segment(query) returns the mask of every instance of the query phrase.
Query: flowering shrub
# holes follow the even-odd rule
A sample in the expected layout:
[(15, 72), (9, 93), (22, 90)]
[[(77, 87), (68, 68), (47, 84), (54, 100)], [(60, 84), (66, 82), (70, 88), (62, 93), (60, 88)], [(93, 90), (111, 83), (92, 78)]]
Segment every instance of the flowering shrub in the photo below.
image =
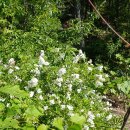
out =
[(0, 109), (1, 115), (0, 122), (0, 126), (3, 130), (4, 128), (19, 129), (33, 129), (37, 128), (38, 130), (57, 129), (61, 130), (65, 129), (70, 130), (77, 130), (102, 129), (118, 129), (120, 125), (120, 118), (110, 112), (111, 108), (111, 104), (108, 102), (103, 102), (102, 100), (104, 97), (98, 92), (106, 87), (109, 80), (109, 75), (103, 72), (103, 66), (94, 66), (91, 60), (87, 60), (85, 56), (81, 50), (79, 50), (78, 54), (74, 53), (75, 49), (71, 48), (67, 49), (57, 48), (50, 48), (45, 51), (41, 50), (39, 56), (34, 59), (23, 58), (18, 62), (14, 58), (10, 58), (6, 65), (1, 59), (0, 66)]

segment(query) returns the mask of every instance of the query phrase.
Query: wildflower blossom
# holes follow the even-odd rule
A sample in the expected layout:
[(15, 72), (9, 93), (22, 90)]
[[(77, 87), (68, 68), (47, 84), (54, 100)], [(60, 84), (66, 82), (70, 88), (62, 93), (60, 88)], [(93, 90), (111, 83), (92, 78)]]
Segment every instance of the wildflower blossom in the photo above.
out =
[(61, 86), (62, 81), (63, 83), (63, 78), (57, 78), (55, 82), (57, 86), (58, 85), (60, 88)]
[(88, 69), (87, 67), (88, 71), (92, 71), (92, 67), (88, 67)]
[(43, 100), (43, 96), (41, 94), (39, 97), (40, 100)]
[(107, 122), (108, 121), (112, 118), (112, 114), (109, 114), (106, 118)]
[(10, 58), (12, 59), (9, 59), (8, 64), (11, 66), (15, 65), (15, 61), (14, 58)]
[(80, 93), (81, 91), (81, 89), (77, 89), (77, 92)]
[(40, 55), (42, 58), (44, 55), (44, 50), (41, 50)]
[(79, 74), (72, 74), (72, 77), (75, 79), (79, 79)]
[(97, 68), (100, 72), (101, 70), (102, 72), (103, 66), (99, 66)]
[(68, 90), (71, 91), (72, 91), (72, 84), (69, 84), (68, 86)]
[(0, 102), (4, 102), (5, 100), (5, 98), (0, 98)]
[(38, 76), (39, 74), (40, 76), (40, 71), (38, 67), (37, 67), (33, 70), (31, 70), (31, 72)]
[(92, 59), (91, 59), (87, 62), (90, 64), (92, 64)]
[(55, 103), (54, 99), (51, 99), (50, 102), (51, 105), (55, 104)]
[(71, 112), (73, 110), (73, 106), (69, 105), (67, 105), (67, 107)]
[(44, 110), (48, 110), (48, 106), (44, 106)]
[(60, 59), (64, 59), (65, 57), (65, 53), (61, 53), (60, 55)]
[(70, 92), (69, 94), (68, 92), (66, 97), (69, 101), (71, 99), (70, 95), (71, 96)]
[(39, 89), (37, 89), (37, 93), (42, 93), (42, 91), (39, 87)]
[(9, 107), (10, 105), (10, 103), (8, 103), (7, 102), (6, 107)]
[(17, 70), (19, 70), (21, 69), (17, 66), (13, 67)]
[(30, 91), (29, 96), (32, 97), (34, 96), (34, 91)]
[(37, 78), (33, 78), (29, 81), (28, 82), (28, 86), (30, 87), (34, 87), (38, 85), (38, 79)]
[(8, 74), (12, 74), (14, 71), (14, 70), (10, 68), (8, 71)]
[(103, 86), (103, 83), (97, 80), (96, 83), (97, 86)]
[(61, 68), (58, 72), (58, 76), (60, 76), (60, 77), (66, 73), (66, 68)]
[(65, 105), (61, 105), (61, 109), (64, 110), (66, 106)]
[(49, 64), (49, 62), (46, 62), (43, 57), (39, 56), (39, 60), (38, 64), (41, 65), (43, 65), (48, 66)]
[(89, 130), (89, 128), (86, 124), (83, 129), (84, 130)]

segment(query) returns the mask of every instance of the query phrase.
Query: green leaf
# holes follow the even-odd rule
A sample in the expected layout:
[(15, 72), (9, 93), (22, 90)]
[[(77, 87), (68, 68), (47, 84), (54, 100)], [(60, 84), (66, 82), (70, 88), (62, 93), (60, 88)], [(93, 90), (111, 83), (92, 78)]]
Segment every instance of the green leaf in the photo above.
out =
[(83, 125), (84, 124), (86, 120), (84, 116), (79, 116), (79, 114), (74, 114), (76, 115), (71, 116), (70, 120), (74, 123), (76, 124)]
[(6, 118), (4, 121), (0, 120), (0, 127), (3, 128), (11, 128), (9, 127), (14, 128), (19, 128), (18, 124), (20, 123), (16, 120), (11, 118)]
[(120, 84), (118, 84), (118, 89), (120, 90), (125, 94), (129, 94), (130, 90), (130, 81), (126, 81)]
[(81, 126), (77, 124), (71, 126), (66, 130), (82, 130)]
[(59, 117), (57, 118), (55, 118), (53, 122), (53, 126), (54, 126), (60, 130), (63, 130), (63, 119)]
[(28, 93), (23, 90), (20, 90), (19, 86), (18, 85), (12, 86), (7, 86), (9, 85), (2, 87), (0, 88), (0, 92), (3, 93), (9, 94), (16, 97), (21, 98), (23, 98), (28, 97)]
[(48, 130), (48, 126), (43, 124), (42, 124), (36, 129), (39, 130)]
[(29, 106), (25, 112), (28, 116), (38, 117), (39, 116), (42, 114), (35, 106), (30, 106), (30, 108)]

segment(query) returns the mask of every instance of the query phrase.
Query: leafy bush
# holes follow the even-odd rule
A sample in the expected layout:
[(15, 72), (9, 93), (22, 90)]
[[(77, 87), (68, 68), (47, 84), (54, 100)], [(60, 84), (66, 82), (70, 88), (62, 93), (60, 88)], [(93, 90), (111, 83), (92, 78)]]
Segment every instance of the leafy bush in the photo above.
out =
[(4, 128), (19, 129), (33, 129), (37, 128), (38, 130), (57, 129), (61, 130), (66, 129), (71, 130), (69, 129), (77, 130), (86, 129), (84, 130), (93, 129), (118, 129), (120, 125), (120, 118), (110, 112), (111, 108), (111, 104), (108, 102), (102, 102), (103, 96), (101, 96), (100, 91), (106, 86), (109, 79), (108, 74), (104, 73), (103, 70), (104, 67), (101, 65), (94, 66), (91, 60), (88, 61), (82, 51), (77, 52), (77, 50), (68, 46), (65, 48), (49, 48), (45, 51), (41, 50), (40, 55), (33, 59), (29, 56), (22, 57), (18, 62), (13, 58), (8, 59), (6, 63), (2, 61), (0, 63), (0, 96), (1, 94), (0, 102), (1, 100), (0, 107), (1, 117), (0, 126), (3, 130)]

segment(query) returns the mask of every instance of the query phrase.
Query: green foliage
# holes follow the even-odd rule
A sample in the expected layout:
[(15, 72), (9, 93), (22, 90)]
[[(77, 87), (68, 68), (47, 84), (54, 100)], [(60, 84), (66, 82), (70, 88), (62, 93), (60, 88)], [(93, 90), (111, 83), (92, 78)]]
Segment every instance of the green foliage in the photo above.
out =
[[(109, 129), (119, 127), (121, 126), (120, 117), (111, 113), (111, 106), (109, 102), (103, 102), (104, 96), (101, 94), (111, 92), (115, 93), (119, 92), (129, 96), (129, 68), (130, 58), (125, 58), (121, 55), (117, 53), (116, 57), (118, 68), (113, 72), (103, 65), (94, 63), (94, 65), (92, 59), (88, 60), (83, 52), (72, 47), (79, 45), (83, 39), (85, 43), (88, 39), (88, 36), (99, 36), (100, 32), (101, 30), (94, 26), (97, 19), (99, 18), (93, 13), (88, 14), (86, 18), (75, 18), (76, 14), (66, 21), (61, 20), (64, 8), (68, 8), (66, 4), (64, 5), (62, 0), (43, 0), (39, 1), (31, 0), (5, 0), (7, 1), (0, 0), (0, 53), (0, 129), (14, 129), (33, 130), (35, 129), (40, 130), (57, 129), (61, 130), (65, 129), (70, 130), (95, 129)], [(120, 46), (110, 45), (110, 46), (103, 44), (105, 40), (99, 41), (92, 37), (95, 42), (92, 48), (93, 51), (90, 50), (90, 46), (85, 50), (89, 53), (96, 52), (101, 52), (104, 58), (114, 56)], [(68, 27), (63, 27), (64, 23), (65, 22), (69, 23)], [(100, 54), (95, 61), (101, 61)], [(98, 0), (99, 4), (102, 2)], [(100, 36), (103, 40), (104, 37)], [(90, 42), (92, 42), (90, 38)]]
[(48, 126), (43, 124), (42, 124), (36, 129), (39, 130), (48, 130)]
[(24, 90), (20, 90), (19, 86), (15, 85), (16, 86), (5, 86), (0, 88), (0, 93), (3, 93), (8, 94), (12, 96), (14, 96), (18, 98), (24, 98), (28, 97), (28, 92), (27, 94)]
[(57, 118), (59, 117), (55, 118), (53, 122), (53, 126), (54, 126), (60, 130), (64, 130), (63, 125), (63, 118)]
[(82, 126), (85, 122), (85, 120), (86, 120), (84, 116), (79, 116), (79, 114), (76, 114), (70, 117), (72, 118), (70, 119), (73, 123), (78, 124)]

